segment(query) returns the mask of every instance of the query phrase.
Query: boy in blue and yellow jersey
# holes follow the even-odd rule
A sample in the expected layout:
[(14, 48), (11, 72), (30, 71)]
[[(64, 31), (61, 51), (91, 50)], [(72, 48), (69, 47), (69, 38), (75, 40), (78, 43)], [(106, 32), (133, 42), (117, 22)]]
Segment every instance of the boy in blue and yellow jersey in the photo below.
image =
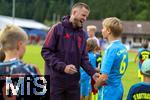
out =
[(144, 77), (144, 82), (141, 82), (133, 85), (130, 89), (128, 95), (127, 100), (150, 100), (150, 59), (146, 59), (142, 64), (141, 71), (141, 73)]
[(148, 42), (147, 40), (143, 41), (142, 46), (143, 47), (138, 50), (138, 54), (136, 55), (134, 63), (135, 61), (135, 64), (138, 58), (138, 78), (140, 78), (143, 83), (143, 75), (139, 72), (141, 72), (141, 67), (144, 60), (149, 59), (150, 59), (150, 49), (148, 47)]
[[(97, 100), (122, 100), (123, 94), (123, 86), (121, 80), (121, 79), (125, 72), (128, 64), (128, 54), (125, 46), (121, 43), (120, 38), (121, 33), (123, 29), (122, 26), (121, 22), (118, 18), (114, 17), (112, 17), (104, 19), (103, 24), (102, 22), (103, 27), (102, 32), (103, 38), (107, 39), (110, 44), (109, 45), (106, 49), (102, 60), (102, 63), (100, 71), (101, 75), (97, 81), (96, 80), (95, 88), (99, 88), (99, 99)], [(104, 86), (99, 86), (102, 85)]]

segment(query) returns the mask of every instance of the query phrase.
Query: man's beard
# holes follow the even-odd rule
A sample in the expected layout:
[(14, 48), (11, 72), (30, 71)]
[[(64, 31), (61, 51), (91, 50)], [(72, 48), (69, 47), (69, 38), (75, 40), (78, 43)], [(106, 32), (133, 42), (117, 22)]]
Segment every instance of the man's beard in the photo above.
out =
[(83, 25), (83, 23), (79, 20), (75, 18), (73, 24), (74, 28), (81, 28)]

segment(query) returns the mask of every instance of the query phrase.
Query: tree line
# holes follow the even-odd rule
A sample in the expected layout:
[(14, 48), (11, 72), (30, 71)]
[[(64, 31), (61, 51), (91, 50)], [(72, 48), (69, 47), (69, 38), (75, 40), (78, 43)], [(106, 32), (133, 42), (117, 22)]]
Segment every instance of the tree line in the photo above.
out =
[[(90, 6), (91, 12), (88, 19), (93, 20), (100, 20), (106, 18), (106, 17), (115, 16), (123, 20), (141, 20), (150, 21), (150, 11), (149, 13), (150, 7), (150, 0), (15, 0), (15, 16), (18, 17), (32, 19), (42, 22), (49, 21), (53, 21), (58, 20), (64, 15), (69, 15), (70, 13), (70, 9), (72, 5), (73, 4), (77, 2), (84, 2), (88, 4)], [(12, 6), (13, 0), (0, 0), (0, 15), (12, 16)]]

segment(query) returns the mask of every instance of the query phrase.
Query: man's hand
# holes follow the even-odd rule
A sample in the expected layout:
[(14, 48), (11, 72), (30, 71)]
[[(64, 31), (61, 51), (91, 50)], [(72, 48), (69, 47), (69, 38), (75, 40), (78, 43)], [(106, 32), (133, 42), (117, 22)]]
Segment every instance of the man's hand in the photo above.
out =
[(69, 74), (73, 74), (78, 72), (75, 66), (71, 64), (69, 65), (67, 65), (64, 70), (65, 73)]
[(94, 80), (96, 82), (100, 76), (100, 73), (95, 73), (92, 77)]

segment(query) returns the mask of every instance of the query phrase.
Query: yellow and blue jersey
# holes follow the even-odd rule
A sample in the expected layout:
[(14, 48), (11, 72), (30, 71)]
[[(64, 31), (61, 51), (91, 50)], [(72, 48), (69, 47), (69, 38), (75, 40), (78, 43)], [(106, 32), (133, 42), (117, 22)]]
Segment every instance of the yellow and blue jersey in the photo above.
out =
[(150, 59), (150, 49), (140, 48), (138, 51), (139, 65), (139, 69), (141, 69), (142, 64), (144, 60), (149, 59)]
[(150, 98), (150, 83), (147, 83), (142, 82), (138, 83), (132, 86), (129, 91), (127, 98), (127, 100), (149, 100)]
[(122, 44), (120, 40), (116, 40), (112, 42), (111, 43), (108, 47), (107, 47), (102, 60), (102, 63), (100, 71), (103, 74), (107, 74), (108, 76), (108, 80), (106, 82), (107, 85), (102, 87), (102, 88), (99, 89), (99, 100), (121, 100), (123, 95), (123, 88), (121, 80), (122, 77), (125, 72), (128, 65), (128, 53), (125, 46)]

